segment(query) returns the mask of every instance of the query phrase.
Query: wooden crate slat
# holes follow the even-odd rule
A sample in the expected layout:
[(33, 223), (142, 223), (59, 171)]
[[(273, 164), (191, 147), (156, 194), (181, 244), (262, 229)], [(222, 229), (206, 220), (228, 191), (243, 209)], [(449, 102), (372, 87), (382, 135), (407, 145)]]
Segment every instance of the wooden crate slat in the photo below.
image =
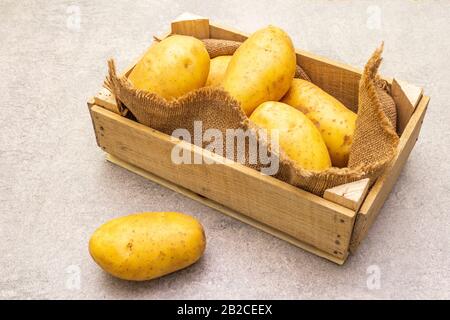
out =
[(95, 95), (94, 100), (95, 104), (103, 107), (108, 110), (118, 114), (122, 114), (119, 107), (118, 106), (115, 97), (110, 91), (110, 90), (104, 87)]
[(345, 207), (357, 212), (359, 209), (368, 192), (369, 188), (370, 179), (366, 178), (353, 182), (341, 185), (325, 190), (323, 197), (328, 200), (342, 205)]
[[(107, 152), (125, 161), (210, 199), (283, 232), (322, 251), (341, 259), (346, 256), (354, 221), (355, 213), (350, 210), (271, 177), (265, 176), (254, 170), (239, 164), (210, 164), (175, 165), (171, 160), (171, 152), (177, 142), (169, 136), (130, 120), (119, 116), (100, 107), (93, 106), (91, 110), (94, 120), (99, 145)], [(195, 154), (202, 154), (209, 159), (219, 157), (186, 143), (185, 147)]]
[(423, 94), (423, 88), (413, 85), (403, 80), (395, 79), (396, 82), (404, 93), (407, 98), (413, 107), (416, 108)]
[(419, 87), (414, 86), (403, 81), (393, 79), (391, 86), (391, 93), (394, 100), (396, 104), (397, 110), (397, 132), (401, 135), (405, 129), (419, 101), (423, 94), (423, 89)]
[(219, 39), (237, 41), (241, 42), (245, 41), (248, 37), (248, 34), (242, 32), (235, 29), (229, 27), (225, 27), (219, 24), (214, 22), (210, 22), (209, 31), (210, 38), (215, 39)]
[(209, 24), (209, 19), (202, 17), (189, 13), (183, 13), (171, 23), (171, 30), (172, 34), (187, 35), (195, 37), (199, 39), (207, 39), (210, 37)]
[(316, 255), (341, 265), (345, 262), (347, 255), (341, 258), (336, 257), (327, 253), (317, 249), (306, 243), (302, 242), (297, 239), (271, 227), (261, 223), (227, 207), (180, 186), (126, 162), (108, 153), (105, 158), (110, 162), (141, 176), (158, 184), (174, 191), (221, 212), (229, 216), (263, 231)]

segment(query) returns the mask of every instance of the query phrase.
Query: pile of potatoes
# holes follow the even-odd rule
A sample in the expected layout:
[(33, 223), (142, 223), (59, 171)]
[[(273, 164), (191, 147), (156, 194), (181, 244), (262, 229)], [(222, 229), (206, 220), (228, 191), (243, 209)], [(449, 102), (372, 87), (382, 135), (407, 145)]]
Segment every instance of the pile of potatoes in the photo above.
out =
[(301, 79), (294, 79), (297, 61), (295, 51), (290, 37), (280, 28), (269, 26), (254, 33), (240, 46), (232, 56), (221, 56), (211, 59), (202, 41), (190, 36), (173, 35), (152, 46), (129, 75), (129, 79), (136, 88), (155, 93), (169, 100), (176, 99), (193, 90), (206, 86), (220, 86), (239, 102), (243, 111), (256, 126), (266, 129), (269, 133), (273, 130), (278, 130), (279, 144), (284, 153), (300, 167), (307, 170), (318, 171), (326, 170), (332, 166), (346, 167), (355, 128), (356, 115), (336, 99), (312, 83)]

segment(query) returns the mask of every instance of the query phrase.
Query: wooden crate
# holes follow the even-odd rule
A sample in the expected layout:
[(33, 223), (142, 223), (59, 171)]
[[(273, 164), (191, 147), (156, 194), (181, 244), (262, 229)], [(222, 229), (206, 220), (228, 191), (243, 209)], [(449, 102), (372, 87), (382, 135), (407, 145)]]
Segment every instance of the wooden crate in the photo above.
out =
[[(98, 145), (106, 152), (107, 160), (251, 225), (313, 253), (339, 264), (344, 263), (350, 252), (354, 251), (365, 236), (393, 187), (418, 137), (430, 97), (423, 95), (422, 89), (395, 79), (387, 79), (398, 110), (400, 142), (398, 149), (398, 154), (391, 165), (369, 190), (365, 180), (327, 190), (323, 198), (310, 193), (236, 163), (178, 165), (171, 162), (171, 150), (178, 142), (174, 138), (138, 123), (126, 116), (126, 109), (119, 107), (110, 92), (104, 88), (88, 102)], [(313, 82), (327, 91), (339, 85), (341, 89), (337, 98), (350, 108), (357, 108), (358, 86), (361, 75), (361, 70), (297, 49), (297, 61), (311, 78)], [(160, 38), (173, 34), (191, 35), (200, 38), (210, 38), (243, 41), (247, 38), (247, 34), (210, 22), (205, 18), (185, 14), (172, 23), (170, 32)], [(217, 159), (218, 156), (184, 142), (182, 147), (194, 154), (202, 154), (204, 158)], [(135, 63), (123, 73), (128, 75)]]

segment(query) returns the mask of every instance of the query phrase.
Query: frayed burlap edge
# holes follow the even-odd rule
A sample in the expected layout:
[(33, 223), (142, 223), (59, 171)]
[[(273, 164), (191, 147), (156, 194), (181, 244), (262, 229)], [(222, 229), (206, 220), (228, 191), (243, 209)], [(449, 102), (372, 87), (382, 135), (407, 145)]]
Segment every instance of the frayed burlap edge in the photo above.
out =
[[(380, 46), (374, 53), (366, 65), (360, 81), (358, 116), (354, 139), (350, 154), (349, 167), (345, 168), (332, 168), (319, 172), (305, 170), (300, 168), (281, 151), (279, 155), (280, 163), (279, 170), (275, 177), (293, 185), (318, 195), (322, 195), (325, 190), (332, 187), (369, 177), (372, 183), (384, 170), (394, 158), (399, 139), (390, 121), (384, 112), (378, 94), (380, 87), (377, 72), (382, 59), (381, 54), (384, 47)], [(258, 129), (248, 119), (239, 107), (239, 103), (220, 88), (205, 87), (191, 92), (180, 98), (169, 102), (155, 94), (134, 88), (127, 78), (117, 76), (114, 61), (108, 61), (109, 73), (105, 83), (119, 101), (123, 102), (136, 118), (141, 123), (170, 135), (176, 128), (185, 128), (192, 131), (192, 120), (203, 119), (207, 122), (209, 117), (220, 110), (227, 119), (231, 119), (229, 127), (234, 128), (250, 129), (254, 134), (258, 135)], [(364, 148), (358, 147), (370, 143), (365, 137), (374, 127), (382, 136), (382, 144), (386, 143), (381, 152), (364, 158)], [(257, 170), (261, 169), (261, 165), (246, 165)], [(365, 162), (364, 159), (375, 157), (377, 161)], [(206, 101), (218, 108), (215, 109), (204, 103)], [(197, 112), (188, 111), (189, 117), (182, 113), (192, 109)], [(367, 122), (372, 126), (367, 128)]]

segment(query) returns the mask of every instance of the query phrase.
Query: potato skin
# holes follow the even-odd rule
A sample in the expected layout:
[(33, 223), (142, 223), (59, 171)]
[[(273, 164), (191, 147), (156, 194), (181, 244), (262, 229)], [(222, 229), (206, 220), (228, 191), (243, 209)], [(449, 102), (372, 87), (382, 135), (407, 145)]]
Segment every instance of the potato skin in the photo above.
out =
[(95, 262), (104, 270), (112, 275), (125, 280), (142, 281), (156, 278), (184, 268), (196, 262), (203, 254), (206, 244), (205, 236), (202, 225), (193, 217), (178, 212), (145, 212), (122, 217), (111, 220), (98, 228), (91, 237), (89, 244), (89, 251)]
[(289, 88), (295, 74), (296, 64), (296, 57), (294, 48), (291, 40), (287, 34), (282, 30), (274, 26), (270, 26), (259, 30), (250, 36), (235, 52), (229, 64), (222, 84), (224, 89), (229, 92), (232, 97), (239, 101), (244, 112), (249, 116), (257, 106), (266, 101), (277, 101), (282, 98)]
[(212, 59), (211, 58), (210, 65), (209, 74), (205, 84), (205, 86), (217, 86), (221, 85), (222, 82), (225, 75), (226, 70), (230, 61), (232, 57), (231, 55), (226, 55), (222, 56), (218, 56)]
[(342, 167), (347, 166), (349, 155), (355, 129), (357, 115), (346, 107), (340, 102), (317, 86), (307, 81), (299, 79), (294, 79), (292, 83), (291, 87), (281, 101), (292, 106), (301, 111), (311, 120), (316, 124), (320, 131), (329, 151), (333, 166)]
[(302, 113), (296, 109), (284, 103), (272, 101), (262, 103), (262, 104), (254, 110), (249, 119), (259, 127), (267, 129), (269, 133), (273, 129), (277, 129), (279, 136), (279, 145), (286, 155), (300, 167), (308, 170), (317, 171), (321, 171), (330, 168), (331, 162), (326, 146), (322, 138), (320, 133), (313, 123)]
[(152, 46), (134, 68), (128, 78), (136, 88), (155, 93), (169, 100), (179, 97), (191, 91), (204, 86), (208, 75), (210, 60), (208, 53), (203, 43), (199, 40), (193, 37), (180, 35), (173, 35)]

